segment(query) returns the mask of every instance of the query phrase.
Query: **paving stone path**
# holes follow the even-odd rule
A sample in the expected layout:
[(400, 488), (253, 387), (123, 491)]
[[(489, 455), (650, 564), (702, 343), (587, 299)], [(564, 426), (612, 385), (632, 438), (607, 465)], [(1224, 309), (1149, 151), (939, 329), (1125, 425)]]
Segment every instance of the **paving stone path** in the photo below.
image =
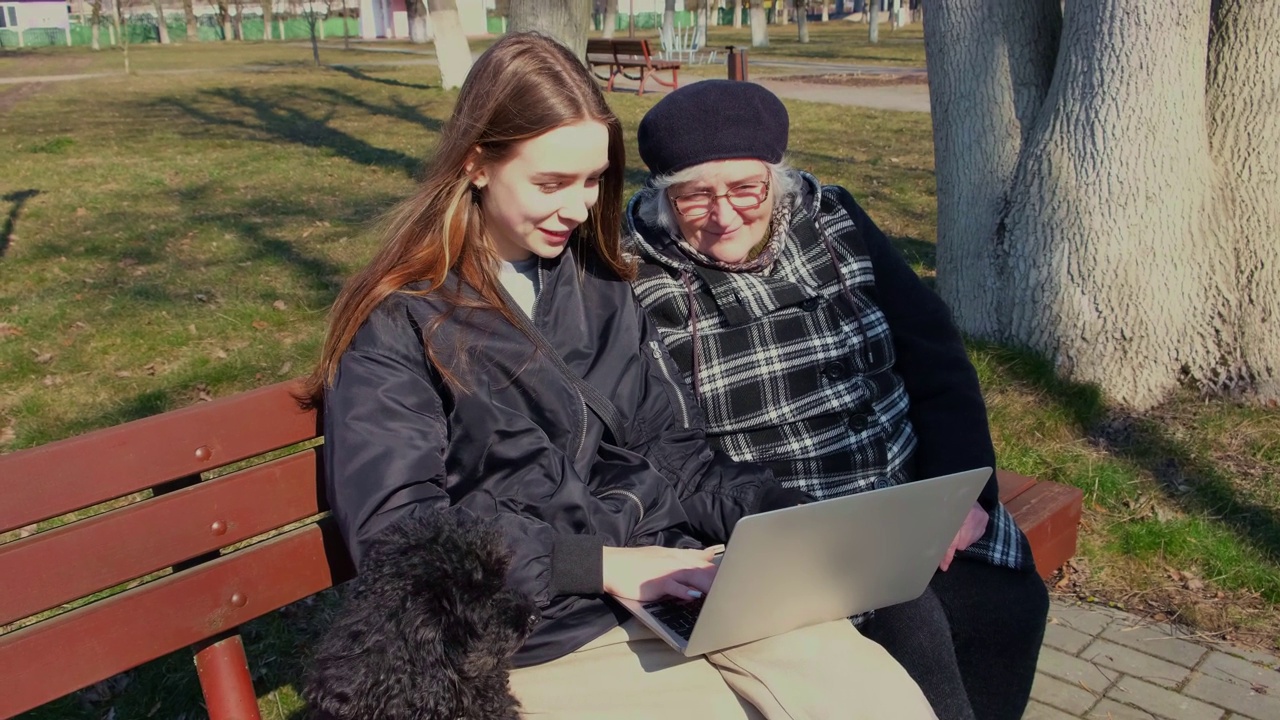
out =
[(1100, 606), (1070, 605), (1055, 601), (1052, 605), (1031, 702), (1022, 720), (1280, 720), (1280, 657), (1204, 640), (1187, 630), (1167, 624), (1153, 624), (1135, 616)]

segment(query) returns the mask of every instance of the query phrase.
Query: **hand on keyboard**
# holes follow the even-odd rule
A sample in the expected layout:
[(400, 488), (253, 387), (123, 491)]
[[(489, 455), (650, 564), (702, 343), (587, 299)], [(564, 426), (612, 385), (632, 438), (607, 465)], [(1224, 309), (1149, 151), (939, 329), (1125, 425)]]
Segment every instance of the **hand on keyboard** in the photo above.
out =
[(717, 566), (712, 562), (716, 549), (688, 550), (657, 547), (621, 548), (604, 547), (604, 590), (613, 595), (640, 601), (654, 601), (668, 596), (687, 600), (699, 597), (710, 588)]

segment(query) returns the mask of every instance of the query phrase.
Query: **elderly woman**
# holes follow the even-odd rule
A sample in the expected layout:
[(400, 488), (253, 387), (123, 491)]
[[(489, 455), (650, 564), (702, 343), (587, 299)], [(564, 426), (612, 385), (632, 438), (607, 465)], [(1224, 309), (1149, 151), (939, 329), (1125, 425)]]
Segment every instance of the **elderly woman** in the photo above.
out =
[[(789, 123), (785, 106), (769, 91), (751, 83), (704, 81), (674, 91), (654, 106), (639, 124), (639, 150), (652, 175), (628, 205), (626, 235), (641, 268), (633, 286), (705, 413), (712, 442), (734, 458), (768, 465), (784, 486), (802, 489), (823, 499), (996, 464), (978, 379), (943, 301), (927, 289), (847, 190), (788, 167), (783, 161)], [(920, 684), (941, 720), (1017, 720), (1027, 705), (1047, 613), (1047, 592), (1035, 571), (1027, 542), (999, 501), (994, 477), (980, 495), (923, 597), (855, 620), (865, 635), (882, 644)]]

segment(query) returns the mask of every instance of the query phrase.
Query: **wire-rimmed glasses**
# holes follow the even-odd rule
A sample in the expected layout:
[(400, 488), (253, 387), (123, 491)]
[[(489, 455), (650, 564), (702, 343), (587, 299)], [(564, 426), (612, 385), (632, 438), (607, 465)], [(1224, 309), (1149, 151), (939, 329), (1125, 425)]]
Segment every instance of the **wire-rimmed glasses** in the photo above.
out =
[(734, 186), (722, 194), (716, 194), (706, 191), (702, 191), (673, 196), (668, 196), (677, 212), (686, 219), (693, 219), (708, 216), (720, 198), (726, 198), (731, 206), (740, 210), (754, 209), (763, 204), (769, 196), (770, 183), (767, 179), (762, 181), (754, 181)]

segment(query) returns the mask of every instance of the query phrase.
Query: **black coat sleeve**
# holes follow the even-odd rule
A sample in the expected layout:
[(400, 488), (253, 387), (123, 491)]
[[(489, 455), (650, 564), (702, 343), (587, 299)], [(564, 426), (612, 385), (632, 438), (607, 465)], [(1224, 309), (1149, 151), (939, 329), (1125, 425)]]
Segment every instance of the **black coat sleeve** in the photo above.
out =
[(594, 536), (558, 533), (541, 520), (502, 510), (481, 498), (451, 498), (445, 487), (445, 462), (449, 433), (440, 395), (426, 361), (418, 329), (403, 303), (392, 298), (379, 307), (360, 330), (340, 360), (337, 375), (324, 400), (324, 464), (327, 497), (349, 551), (358, 566), (372, 538), (407, 515), (434, 512), (454, 512), (488, 518), (498, 525), (512, 554), (508, 586), (529, 596), (541, 607), (559, 594), (588, 594), (601, 592), (602, 539)]
[[(895, 370), (903, 380), (910, 404), (909, 416), (917, 436), (916, 477), (928, 478), (985, 466), (995, 468), (995, 453), (990, 433), (985, 404), (974, 367), (967, 356), (963, 340), (944, 301), (921, 281), (890, 241), (852, 197), (841, 188), (842, 202), (854, 221), (870, 257), (875, 278), (876, 302), (885, 315), (893, 338), (896, 356)], [(998, 485), (993, 474), (978, 500), (987, 511), (993, 510), (998, 500)]]
[(646, 372), (637, 420), (639, 440), (632, 443), (632, 449), (646, 457), (675, 488), (691, 527), (704, 542), (718, 543), (727, 541), (736, 522), (747, 515), (796, 505), (813, 500), (806, 492), (781, 487), (767, 468), (753, 463), (739, 462), (711, 446), (707, 440), (703, 412), (693, 398), (651, 319), (637, 301), (636, 306), (642, 331), (640, 354)]

